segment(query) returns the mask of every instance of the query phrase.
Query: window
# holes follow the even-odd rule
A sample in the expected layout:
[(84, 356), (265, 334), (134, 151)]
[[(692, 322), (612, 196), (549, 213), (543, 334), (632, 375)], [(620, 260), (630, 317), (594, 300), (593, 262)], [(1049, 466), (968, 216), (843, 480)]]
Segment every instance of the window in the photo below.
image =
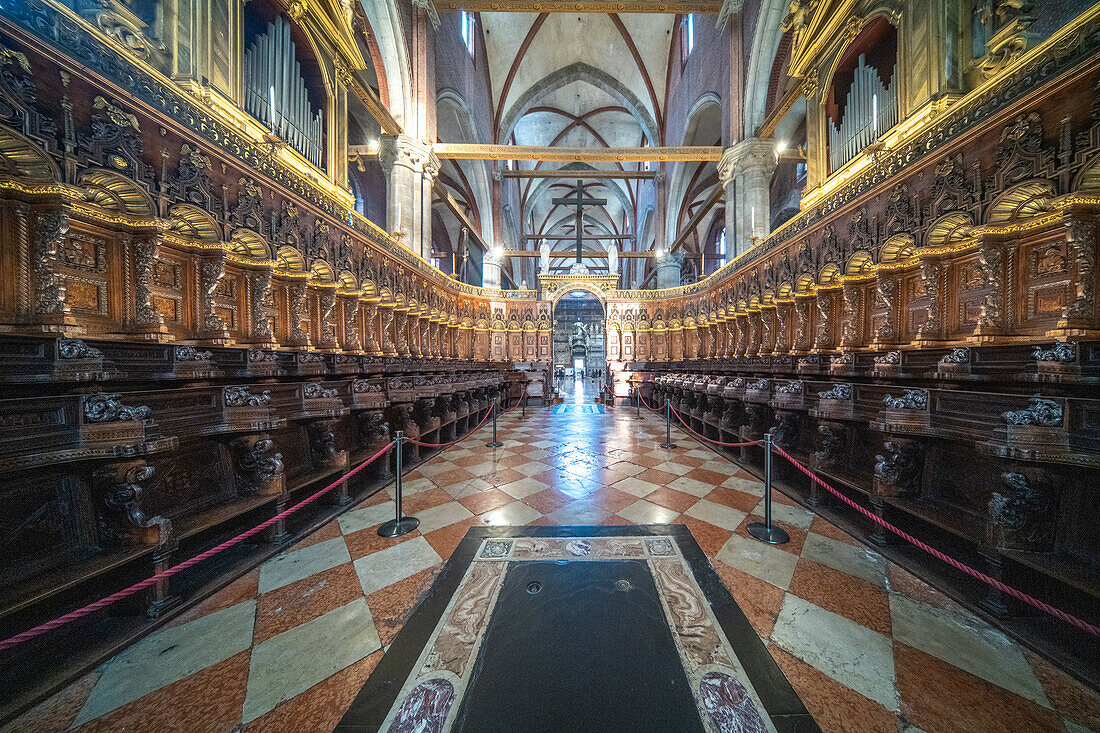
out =
[(682, 61), (684, 64), (694, 47), (694, 13), (688, 13), (682, 22), (681, 27), (681, 55)]
[(466, 11), (461, 11), (461, 35), (469, 53), (472, 57), (475, 52), (475, 37), (476, 21), (472, 14)]
[(726, 248), (727, 240), (726, 231), (724, 228), (720, 233), (716, 243), (716, 250), (717, 254), (724, 264), (726, 258)]

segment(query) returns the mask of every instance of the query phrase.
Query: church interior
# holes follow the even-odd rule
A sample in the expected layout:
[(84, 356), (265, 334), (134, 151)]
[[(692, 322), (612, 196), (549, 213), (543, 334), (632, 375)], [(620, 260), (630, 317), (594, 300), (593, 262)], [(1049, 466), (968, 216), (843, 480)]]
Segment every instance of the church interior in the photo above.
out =
[(634, 731), (923, 733), (1100, 730), (1100, 319), (1096, 238), (1100, 224), (1100, 4), (1062, 0), (0, 0), (0, 733)]

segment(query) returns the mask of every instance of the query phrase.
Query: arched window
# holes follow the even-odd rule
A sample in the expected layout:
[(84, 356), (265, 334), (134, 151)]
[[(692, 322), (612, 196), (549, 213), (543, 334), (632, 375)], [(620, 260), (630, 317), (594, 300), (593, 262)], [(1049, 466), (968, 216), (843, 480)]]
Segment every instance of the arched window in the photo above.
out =
[(875, 142), (898, 122), (897, 57), (897, 29), (881, 17), (870, 21), (843, 53), (834, 73), (826, 102), (828, 126), (828, 151), (829, 173), (835, 172), (861, 153), (865, 147)]
[(471, 57), (475, 56), (475, 47), (476, 19), (473, 14), (467, 11), (461, 11), (461, 36)]
[(695, 41), (695, 28), (694, 13), (689, 13), (684, 18), (681, 24), (681, 62), (685, 63), (693, 50)]

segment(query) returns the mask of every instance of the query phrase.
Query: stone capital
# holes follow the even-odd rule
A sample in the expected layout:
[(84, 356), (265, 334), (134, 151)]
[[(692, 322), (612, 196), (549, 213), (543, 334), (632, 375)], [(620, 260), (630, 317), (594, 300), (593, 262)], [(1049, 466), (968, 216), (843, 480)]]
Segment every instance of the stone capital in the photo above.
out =
[(759, 173), (766, 177), (770, 176), (777, 164), (777, 155), (773, 141), (754, 138), (749, 138), (725, 149), (718, 164), (718, 171), (723, 185), (727, 184), (740, 174), (747, 173)]
[(394, 166), (400, 166), (433, 179), (438, 173), (442, 164), (434, 153), (430, 142), (405, 135), (382, 135), (380, 140), (378, 157), (383, 170), (390, 174)]

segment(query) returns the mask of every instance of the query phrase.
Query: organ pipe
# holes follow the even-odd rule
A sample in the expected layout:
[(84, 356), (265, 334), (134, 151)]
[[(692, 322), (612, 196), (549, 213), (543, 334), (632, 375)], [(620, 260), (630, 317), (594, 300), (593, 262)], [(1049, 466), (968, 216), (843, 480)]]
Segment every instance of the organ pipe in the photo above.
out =
[(248, 112), (267, 126), (314, 165), (321, 168), (323, 127), (322, 111), (312, 109), (300, 62), (296, 59), (296, 47), (291, 38), (289, 22), (278, 16), (248, 48), (245, 54), (245, 105)]
[(868, 145), (875, 142), (881, 134), (893, 127), (897, 123), (898, 113), (896, 74), (896, 63), (890, 71), (889, 82), (884, 85), (876, 68), (865, 63), (865, 56), (860, 54), (852, 84), (845, 101), (843, 116), (838, 125), (828, 124), (830, 171), (836, 171), (856, 156)]

